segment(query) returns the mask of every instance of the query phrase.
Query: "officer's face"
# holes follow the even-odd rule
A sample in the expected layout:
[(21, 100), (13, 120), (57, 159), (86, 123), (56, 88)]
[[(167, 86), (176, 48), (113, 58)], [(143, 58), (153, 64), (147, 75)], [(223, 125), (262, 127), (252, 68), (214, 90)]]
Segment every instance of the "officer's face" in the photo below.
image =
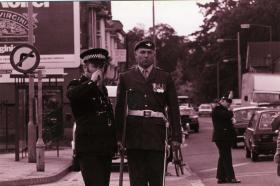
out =
[(221, 102), (220, 103), (225, 107), (229, 108), (231, 104), (229, 103), (225, 100), (221, 100)]
[(155, 53), (154, 50), (142, 48), (140, 48), (135, 51), (135, 57), (136, 61), (138, 64), (140, 66), (145, 69), (152, 65), (154, 62), (154, 57)]

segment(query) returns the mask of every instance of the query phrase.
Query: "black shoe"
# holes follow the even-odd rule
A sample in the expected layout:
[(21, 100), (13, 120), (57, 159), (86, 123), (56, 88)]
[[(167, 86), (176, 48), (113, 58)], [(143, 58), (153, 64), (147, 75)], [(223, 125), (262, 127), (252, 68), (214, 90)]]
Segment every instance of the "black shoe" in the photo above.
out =
[(218, 179), (217, 182), (217, 184), (221, 184), (226, 183), (228, 182), (224, 179)]
[(241, 181), (236, 179), (236, 178), (228, 180), (227, 179), (227, 183), (241, 183)]

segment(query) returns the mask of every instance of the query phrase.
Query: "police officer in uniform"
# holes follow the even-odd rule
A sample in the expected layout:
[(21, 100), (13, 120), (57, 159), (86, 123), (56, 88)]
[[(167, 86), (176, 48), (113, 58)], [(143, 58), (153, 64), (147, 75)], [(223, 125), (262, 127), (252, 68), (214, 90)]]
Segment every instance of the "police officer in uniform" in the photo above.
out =
[(232, 102), (232, 100), (226, 97), (222, 97), (217, 106), (213, 109), (212, 116), (213, 128), (214, 128), (213, 132), (212, 141), (215, 142), (219, 152), (219, 157), (216, 176), (218, 185), (219, 184), (228, 183), (240, 183), (241, 181), (236, 179), (235, 176), (234, 170), (232, 164), (232, 159), (231, 148), (235, 143), (235, 133), (232, 122), (233, 112), (229, 109)]
[(80, 56), (84, 63), (84, 74), (78, 79), (72, 80), (68, 86), (67, 95), (69, 99), (76, 124), (75, 141), (75, 149), (80, 165), (82, 175), (86, 186), (109, 186), (110, 174), (112, 161), (112, 157), (117, 149), (116, 134), (113, 111), (112, 106), (109, 99), (107, 90), (103, 83), (104, 76), (107, 64), (109, 59), (107, 50), (99, 48), (95, 48), (84, 51)]
[[(148, 40), (139, 41), (135, 46), (135, 58), (138, 65), (134, 68), (124, 73), (120, 74), (117, 92), (117, 100), (115, 112), (117, 128), (117, 134), (118, 144), (121, 148), (126, 145), (130, 182), (131, 186), (162, 186), (163, 182), (164, 160), (164, 154), (166, 133), (165, 118), (168, 117), (172, 133), (171, 137), (174, 148), (179, 148), (181, 141), (181, 134), (178, 103), (176, 90), (170, 74), (154, 66), (155, 44)], [(125, 144), (121, 144), (122, 135), (126, 135), (126, 140)], [(128, 113), (125, 119), (124, 114), (126, 107), (125, 102), (127, 103)], [(126, 119), (126, 130), (123, 134), (123, 124)], [(165, 115), (165, 109), (168, 105), (168, 116)], [(127, 101), (125, 100), (127, 96)]]

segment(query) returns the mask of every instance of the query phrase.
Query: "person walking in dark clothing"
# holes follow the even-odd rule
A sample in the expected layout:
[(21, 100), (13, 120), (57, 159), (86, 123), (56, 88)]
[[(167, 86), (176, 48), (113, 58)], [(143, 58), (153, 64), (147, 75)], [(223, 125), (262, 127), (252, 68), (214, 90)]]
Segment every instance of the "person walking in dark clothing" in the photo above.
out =
[[(117, 90), (116, 117), (118, 143), (120, 147), (126, 146), (130, 181), (130, 186), (162, 186), (164, 179), (165, 153), (166, 127), (166, 120), (165, 110), (168, 106), (168, 115), (171, 131), (171, 145), (175, 148), (179, 148), (182, 138), (181, 134), (179, 108), (176, 90), (170, 74), (154, 66), (155, 48), (154, 43), (148, 40), (138, 42), (135, 46), (135, 58), (138, 65), (134, 68), (124, 73), (120, 74), (119, 82)], [(125, 144), (121, 143), (122, 135), (126, 136)], [(128, 113), (125, 119), (123, 113), (128, 106)], [(126, 120), (126, 130), (123, 134), (124, 120)], [(127, 96), (127, 106), (125, 101)]]
[(233, 112), (229, 110), (229, 108), (232, 102), (232, 100), (228, 98), (224, 97), (219, 101), (219, 102), (217, 106), (213, 109), (212, 113), (213, 131), (212, 141), (215, 142), (219, 152), (219, 157), (217, 169), (217, 173), (216, 178), (218, 179), (217, 184), (224, 183), (240, 183), (241, 181), (236, 179), (234, 171), (232, 164), (232, 157), (231, 148), (233, 145), (235, 141), (235, 137), (234, 133), (235, 133), (232, 122)]
[(79, 79), (75, 79), (70, 82), (68, 86), (67, 95), (70, 101), (72, 111), (76, 122), (75, 141), (75, 152), (79, 162), (82, 175), (86, 186), (109, 186), (112, 157), (117, 149), (116, 133), (114, 121), (114, 115), (112, 105), (109, 99), (107, 90), (103, 83), (105, 71), (105, 66), (108, 62), (108, 51), (100, 48), (95, 48), (84, 51), (80, 56), (85, 65), (84, 67), (85, 72)]

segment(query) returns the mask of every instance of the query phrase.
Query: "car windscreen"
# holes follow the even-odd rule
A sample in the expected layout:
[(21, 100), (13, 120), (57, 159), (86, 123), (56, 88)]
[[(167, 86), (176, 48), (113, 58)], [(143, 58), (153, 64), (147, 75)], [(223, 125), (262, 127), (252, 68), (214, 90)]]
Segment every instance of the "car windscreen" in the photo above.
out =
[(198, 108), (203, 109), (211, 109), (211, 106), (209, 105), (202, 105)]
[(257, 109), (248, 109), (244, 110), (238, 110), (234, 112), (234, 117), (237, 122), (240, 121), (249, 121), (251, 118), (253, 114)]
[(262, 114), (259, 122), (259, 129), (272, 129), (272, 128), (271, 124), (274, 119), (278, 116), (278, 113), (276, 112), (266, 112)]

